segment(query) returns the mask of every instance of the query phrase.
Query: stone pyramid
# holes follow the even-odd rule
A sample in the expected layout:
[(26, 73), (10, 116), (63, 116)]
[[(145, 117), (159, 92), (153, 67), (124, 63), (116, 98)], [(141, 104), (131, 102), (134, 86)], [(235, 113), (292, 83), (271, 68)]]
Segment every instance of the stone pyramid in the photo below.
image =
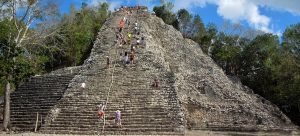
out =
[[(129, 45), (122, 46), (116, 45), (116, 31), (120, 20), (127, 14), (123, 12), (112, 13), (100, 30), (89, 57), (82, 66), (55, 71), (48, 75), (41, 76), (45, 78), (69, 75), (67, 87), (61, 86), (63, 93), (56, 93), (52, 83), (45, 87), (42, 92), (43, 87), (33, 87), (39, 84), (47, 84), (48, 80), (39, 83), (27, 82), (20, 87), (25, 89), (16, 91), (12, 100), (12, 125), (15, 130), (24, 131), (32, 131), (35, 127), (36, 115), (39, 109), (43, 109), (42, 119), (38, 126), (38, 130), (43, 133), (68, 134), (129, 134), (162, 135), (184, 135), (185, 129), (218, 130), (254, 131), (264, 130), (268, 131), (279, 130), (292, 130), (296, 128), (286, 116), (272, 103), (253, 93), (250, 89), (238, 82), (232, 80), (226, 76), (220, 67), (208, 56), (203, 53), (199, 45), (191, 40), (183, 38), (180, 32), (165, 23), (159, 18), (146, 12), (127, 15), (131, 25), (125, 26), (124, 35), (133, 29), (133, 22), (137, 22), (140, 29), (140, 35), (135, 36), (145, 38), (145, 45), (139, 45), (136, 50), (136, 59), (134, 64), (124, 65), (120, 59), (119, 53), (130, 50)], [(105, 121), (98, 118), (96, 106), (102, 103), (108, 103), (105, 112)], [(114, 122), (115, 110), (120, 110), (122, 114), (122, 127), (117, 127)], [(160, 83), (159, 87), (152, 87), (151, 85), (154, 79), (159, 79)], [(111, 68), (105, 68), (107, 55), (112, 63)], [(50, 99), (51, 94), (60, 95), (57, 99)], [(60, 80), (50, 80), (56, 84), (62, 83)], [(82, 83), (86, 84), (86, 88), (81, 88)], [(37, 97), (42, 99), (33, 102)], [(38, 80), (36, 76), (31, 80)], [(34, 95), (25, 95), (32, 92)], [(44, 95), (50, 98), (39, 97)], [(27, 102), (18, 102), (23, 100)]]

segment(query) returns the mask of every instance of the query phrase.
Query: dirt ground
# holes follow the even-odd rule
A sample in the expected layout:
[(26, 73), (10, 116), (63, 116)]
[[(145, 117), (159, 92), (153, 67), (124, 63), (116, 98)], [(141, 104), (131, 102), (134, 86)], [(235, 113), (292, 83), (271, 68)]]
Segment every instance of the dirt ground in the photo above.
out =
[(300, 133), (298, 132), (287, 133), (281, 132), (282, 133), (276, 132), (267, 132), (269, 133), (263, 132), (230, 132), (214, 131), (200, 131), (194, 130), (196, 131), (186, 131), (186, 135), (189, 136), (300, 136)]
[[(230, 132), (212, 131), (201, 131), (196, 130), (194, 131), (186, 131), (186, 136), (300, 136), (300, 133), (298, 132), (287, 133), (271, 132), (266, 133), (264, 132), (244, 132)], [(25, 133), (11, 134), (3, 132), (0, 132), (0, 136), (85, 136), (83, 135), (66, 135), (48, 134), (30, 133)], [(129, 136), (128, 134), (127, 136)]]

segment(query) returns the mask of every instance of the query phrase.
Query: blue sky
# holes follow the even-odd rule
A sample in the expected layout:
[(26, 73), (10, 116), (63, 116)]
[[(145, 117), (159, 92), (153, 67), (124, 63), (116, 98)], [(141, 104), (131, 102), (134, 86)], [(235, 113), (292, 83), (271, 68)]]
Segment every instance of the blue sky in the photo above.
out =
[[(216, 24), (220, 28), (224, 22), (227, 21), (234, 23), (239, 23), (246, 27), (252, 28), (279, 35), (279, 36), (284, 32), (285, 28), (293, 24), (300, 23), (300, 0), (164, 0), (166, 1), (170, 1), (174, 3), (174, 13), (179, 9), (184, 8), (190, 11), (191, 13), (200, 15), (205, 24), (212, 22)], [(92, 6), (97, 4), (99, 2), (107, 2), (111, 4), (110, 9), (113, 9), (122, 5), (130, 6), (139, 4), (148, 6), (151, 11), (153, 7), (160, 4), (160, 0), (66, 0), (58, 2), (62, 13), (68, 13), (71, 2), (79, 8), (82, 2), (85, 2)]]

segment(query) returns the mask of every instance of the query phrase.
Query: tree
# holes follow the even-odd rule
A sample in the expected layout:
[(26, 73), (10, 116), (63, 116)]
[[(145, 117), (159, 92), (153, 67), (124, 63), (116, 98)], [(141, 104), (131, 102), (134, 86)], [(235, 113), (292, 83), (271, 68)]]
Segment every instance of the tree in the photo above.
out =
[(209, 23), (207, 26), (206, 30), (206, 34), (202, 37), (198, 43), (200, 43), (200, 47), (201, 47), (204, 53), (211, 55), (212, 46), (214, 46), (214, 44), (216, 41), (218, 31), (216, 25), (212, 23)]
[(242, 51), (241, 47), (240, 47), (237, 39), (240, 38), (237, 36), (233, 36), (227, 35), (223, 32), (221, 32), (218, 36), (216, 40), (212, 46), (211, 56), (218, 64), (218, 65), (224, 69), (227, 75), (229, 75), (234, 76), (232, 75), (237, 75), (237, 70), (238, 72), (240, 66), (239, 62), (240, 64), (241, 51)]
[(283, 34), (283, 42), (286, 47), (285, 48), (292, 54), (298, 56), (300, 56), (299, 53), (300, 55), (300, 23), (299, 23), (295, 25), (293, 25), (287, 28)]
[(270, 84), (273, 82), (271, 78), (267, 78), (265, 77), (270, 77), (272, 75), (271, 66), (276, 60), (275, 58), (278, 51), (279, 42), (278, 37), (271, 34), (263, 34), (265, 35), (258, 36), (247, 46), (243, 49), (241, 63), (241, 69), (239, 74), (241, 79), (243, 83), (247, 85), (253, 89), (258, 93), (264, 97), (272, 94), (273, 93), (270, 88)]
[(217, 27), (215, 24), (211, 23), (210, 22), (207, 26), (206, 30), (207, 32), (207, 36), (210, 38), (208, 39), (214, 40), (216, 37), (218, 32)]
[(21, 48), (16, 46), (16, 44), (12, 44), (15, 42), (10, 41), (13, 33), (13, 31), (17, 31), (18, 30), (11, 29), (11, 21), (7, 20), (5, 20), (0, 22), (0, 27), (1, 31), (0, 38), (0, 64), (1, 62), (0, 69), (0, 83), (5, 84), (6, 89), (5, 90), (5, 102), (4, 119), (3, 123), (4, 127), (6, 130), (9, 123), (9, 115), (10, 111), (9, 110), (10, 94), (11, 90), (13, 90), (14, 86), (12, 85), (18, 85), (18, 84), (22, 79), (22, 78), (26, 77), (32, 73), (30, 66), (30, 65), (26, 59), (23, 55), (19, 55), (23, 52)]
[(96, 17), (95, 21), (96, 19), (95, 26), (96, 24), (95, 29), (95, 35), (96, 35), (101, 26), (106, 20), (109, 16), (110, 12), (109, 14), (109, 4), (107, 3), (99, 3), (99, 5), (98, 5), (96, 10), (98, 11), (95, 16)]
[[(30, 30), (30, 26), (36, 21), (42, 21), (42, 15), (47, 15), (49, 10), (45, 9), (41, 10), (43, 6), (36, 0), (23, 0), (25, 1), (17, 0), (5, 0), (0, 2), (1, 7), (0, 12), (3, 15), (1, 19), (1, 24), (3, 31), (0, 32), (5, 35), (1, 35), (1, 55), (0, 57), (2, 62), (5, 62), (2, 65), (1, 77), (6, 77), (2, 80), (6, 81), (5, 97), (4, 122), (3, 120), (4, 129), (6, 130), (9, 123), (9, 111), (10, 107), (9, 103), (10, 99), (10, 93), (12, 88), (11, 83), (17, 83), (17, 80), (23, 77), (19, 77), (21, 73), (21, 75), (26, 75), (28, 76), (30, 72), (23, 68), (28, 66), (28, 63), (22, 59), (25, 56), (23, 51), (28, 52), (25, 46), (30, 42), (31, 44), (39, 38), (33, 36), (41, 36), (39, 35), (34, 35)], [(24, 12), (20, 12), (21, 9)], [(27, 54), (28, 57), (31, 54)], [(25, 74), (22, 73), (25, 72)]]
[(178, 30), (179, 28), (178, 23), (179, 25), (179, 23), (176, 17), (176, 14), (172, 13), (172, 8), (175, 6), (170, 2), (166, 2), (168, 3), (163, 2), (161, 6), (155, 6), (153, 9), (153, 10), (158, 17), (162, 18), (163, 21), (167, 24), (171, 25)]
[[(6, 10), (9, 12), (7, 16), (6, 16), (8, 20), (15, 24), (12, 26), (17, 30), (16, 33), (16, 34), (13, 38), (15, 43), (17, 47), (21, 47), (22, 45), (22, 43), (27, 36), (29, 28), (35, 20), (36, 19), (40, 17), (40, 11), (37, 7), (37, 3), (35, 0), (31, 0), (23, 1), (12, 0), (7, 2), (4, 4), (7, 8)], [(25, 9), (25, 11), (22, 16), (18, 15), (17, 14), (19, 9)]]
[[(193, 40), (200, 44), (200, 45), (207, 44), (203, 41), (206, 40), (208, 39), (204, 39), (204, 37), (206, 34), (205, 26), (204, 25), (200, 16), (198, 15), (196, 15), (193, 20), (192, 25), (191, 31), (190, 34)], [(207, 53), (206, 50), (205, 52)]]
[(204, 40), (203, 38), (206, 34), (206, 32), (204, 24), (200, 16), (198, 15), (196, 15), (193, 20), (193, 24), (192, 33), (193, 40), (200, 44), (204, 44), (203, 40)]
[(299, 117), (300, 117), (300, 76), (299, 47), (300, 39), (299, 35), (300, 25), (298, 22), (298, 24), (287, 27), (283, 35), (283, 41), (281, 45), (280, 51), (276, 59), (277, 61), (270, 66), (272, 71), (272, 78), (274, 82), (271, 86), (274, 93), (273, 95), (269, 96), (271, 100), (283, 110), (291, 119), (295, 124), (299, 125), (300, 123)]
[(88, 57), (92, 47), (94, 39), (98, 34), (99, 29), (109, 16), (110, 13), (108, 9), (109, 7), (108, 3), (100, 3), (92, 8), (90, 6), (76, 10), (74, 5), (69, 6), (71, 10), (70, 14), (65, 14), (62, 18), (58, 26), (58, 31), (59, 35), (50, 39), (45, 42), (46, 47), (49, 47), (44, 49), (48, 56), (52, 56), (46, 63), (47, 71), (51, 71), (55, 69), (67, 66), (74, 66), (82, 64), (84, 60)]
[(188, 34), (190, 34), (192, 26), (191, 25), (192, 14), (191, 16), (190, 13), (185, 9), (181, 9), (177, 12), (177, 16), (179, 23), (179, 27), (182, 34), (186, 37), (188, 37)]

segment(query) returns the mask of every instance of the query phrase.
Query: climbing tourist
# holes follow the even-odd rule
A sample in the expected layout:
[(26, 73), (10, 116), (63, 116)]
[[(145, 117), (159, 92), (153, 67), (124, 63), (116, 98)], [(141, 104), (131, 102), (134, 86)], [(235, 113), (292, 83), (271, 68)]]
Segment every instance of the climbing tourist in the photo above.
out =
[(128, 18), (127, 22), (128, 26), (130, 26), (130, 22)]
[(131, 52), (135, 52), (135, 48), (136, 42), (134, 45), (134, 43), (130, 45), (131, 49)]
[(119, 60), (122, 64), (123, 56), (122, 51), (119, 55)]
[(134, 33), (138, 35), (139, 35), (137, 24), (136, 22), (136, 26), (134, 28)]
[(81, 83), (81, 87), (79, 89), (81, 93), (85, 88), (86, 86), (86, 83)]
[(141, 41), (138, 37), (136, 40), (136, 45), (140, 45)]
[[(130, 64), (133, 64), (134, 63), (134, 59), (135, 55), (134, 56), (134, 51), (131, 51), (129, 58), (130, 58)], [(133, 47), (133, 49), (134, 49), (134, 48)]]
[(115, 113), (115, 122), (118, 127), (122, 127), (121, 120), (121, 111), (119, 110), (118, 109)]
[(152, 87), (154, 87), (158, 88), (159, 86), (159, 80), (156, 78), (155, 77), (153, 84), (152, 82)]
[(121, 40), (120, 43), (117, 43), (119, 46), (120, 47), (124, 46), (123, 45)]
[(138, 24), (136, 20), (135, 25), (135, 27), (138, 27)]
[(146, 45), (145, 38), (146, 37), (141, 37), (140, 45), (143, 45), (140, 47), (144, 47)]
[(129, 31), (127, 34), (128, 40), (129, 45), (130, 44), (132, 36), (132, 35)]
[(125, 45), (129, 43), (127, 42), (129, 41), (125, 40), (125, 38), (122, 39), (122, 44)]
[(98, 115), (99, 119), (103, 119), (105, 114), (104, 112), (105, 106), (104, 104), (100, 104), (99, 106), (98, 104)]
[(128, 52), (125, 52), (124, 59), (124, 64), (129, 64), (130, 63), (128, 55)]
[(121, 33), (124, 27), (124, 23), (126, 23), (122, 20), (121, 19), (119, 26), (119, 32)]
[(106, 65), (107, 63), (106, 68), (110, 68), (111, 67), (111, 63), (110, 60), (108, 56), (106, 56)]
[(84, 84), (83, 82), (81, 85), (81, 89), (82, 87), (84, 89), (86, 86), (85, 82)]

